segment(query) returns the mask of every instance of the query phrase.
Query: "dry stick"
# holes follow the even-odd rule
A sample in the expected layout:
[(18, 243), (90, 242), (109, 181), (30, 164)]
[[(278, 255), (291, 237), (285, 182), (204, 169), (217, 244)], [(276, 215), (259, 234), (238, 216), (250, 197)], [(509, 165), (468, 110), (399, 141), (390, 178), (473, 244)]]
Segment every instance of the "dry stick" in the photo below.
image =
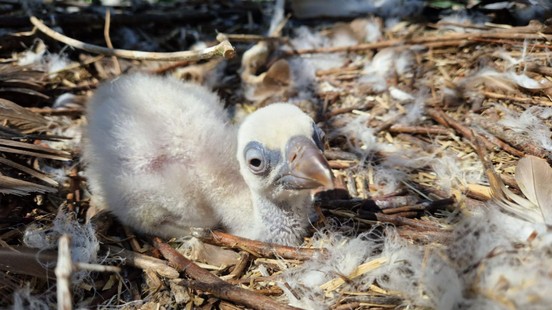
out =
[(428, 202), (424, 202), (419, 204), (409, 206), (405, 206), (394, 208), (389, 208), (381, 211), (385, 214), (395, 214), (403, 212), (414, 211), (429, 211), (449, 205), (452, 205), (455, 201), (455, 199), (451, 197), (451, 198), (442, 199)]
[[(32, 176), (42, 181), (47, 183), (51, 186), (55, 187), (59, 186), (59, 183), (45, 174), (41, 172), (28, 167), (17, 163), (10, 160), (6, 158), (0, 157), (0, 164), (6, 165), (19, 170)], [(52, 189), (55, 190), (55, 188)]]
[(55, 273), (57, 281), (57, 306), (58, 310), (72, 310), (72, 301), (70, 285), (70, 281), (73, 269), (73, 267), (69, 245), (70, 243), (70, 235), (64, 234), (59, 238), (58, 251), (58, 259), (57, 264), (55, 269)]
[(552, 35), (529, 33), (519, 33), (491, 31), (492, 32), (472, 33), (461, 33), (438, 36), (422, 37), (408, 40), (394, 39), (372, 43), (367, 43), (350, 46), (331, 47), (323, 48), (305, 49), (292, 51), (288, 53), (294, 55), (320, 53), (354, 52), (385, 48), (393, 46), (418, 45), (424, 45), (430, 48), (435, 48), (461, 45), (478, 38), (510, 39), (527, 40), (525, 39), (536, 40), (542, 39), (545, 40), (552, 40)]
[(389, 132), (396, 133), (418, 134), (435, 135), (448, 135), (452, 133), (450, 129), (439, 126), (430, 126), (426, 127), (422, 126), (409, 126), (405, 125), (395, 124), (388, 129)]
[(222, 57), (229, 59), (235, 56), (235, 51), (231, 44), (226, 40), (221, 42), (217, 45), (210, 47), (198, 52), (190, 51), (172, 52), (166, 53), (137, 51), (117, 49), (108, 48), (86, 43), (70, 38), (55, 31), (48, 27), (33, 15), (30, 19), (31, 23), (41, 31), (48, 36), (67, 45), (93, 53), (102, 54), (108, 56), (114, 56), (122, 58), (140, 60), (158, 60), (160, 61), (179, 60), (198, 61), (196, 60), (208, 59), (216, 57)]
[(480, 38), (470, 38), (471, 41), (488, 43), (505, 44), (517, 46), (526, 46), (529, 48), (549, 48), (552, 46), (545, 44), (532, 44), (524, 42), (507, 40), (499, 40)]
[(218, 231), (213, 231), (209, 234), (204, 234), (193, 231), (193, 235), (203, 241), (212, 245), (223, 246), (236, 249), (240, 249), (258, 257), (280, 257), (286, 259), (307, 260), (318, 254), (325, 254), (325, 249), (311, 248), (305, 248), (286, 246), (272, 243), (268, 243), (244, 238)]
[(226, 280), (230, 280), (236, 278), (238, 278), (243, 275), (247, 268), (249, 264), (250, 258), (250, 254), (246, 252), (242, 251), (241, 253), (240, 251), (240, 260), (229, 274), (221, 277), (221, 279)]
[[(104, 27), (104, 37), (108, 48), (113, 49), (113, 45), (110, 36), (110, 28), (111, 14), (111, 10), (108, 8), (106, 11)], [(120, 64), (116, 56), (112, 56), (113, 63), (115, 68), (116, 74), (119, 75), (122, 73), (121, 69)]]
[(377, 221), (387, 223), (393, 224), (399, 226), (406, 225), (420, 230), (431, 231), (442, 231), (442, 228), (430, 222), (407, 218), (399, 216), (394, 215), (390, 215), (379, 213), (372, 213)]
[(492, 92), (488, 91), (483, 91), (482, 94), (487, 97), (489, 98), (506, 100), (510, 100), (518, 102), (533, 104), (537, 104), (547, 106), (552, 106), (552, 101), (548, 100), (544, 100), (537, 98), (525, 97), (511, 96)]
[(160, 239), (156, 237), (154, 240), (154, 245), (173, 266), (179, 271), (184, 272), (195, 281), (189, 281), (190, 287), (208, 292), (219, 298), (227, 300), (256, 309), (298, 309), (290, 306), (280, 304), (268, 297), (256, 293), (252, 291), (237, 287), (222, 280), (216, 276), (205, 270), (186, 258)]
[(38, 108), (36, 107), (25, 108), (31, 112), (44, 115), (78, 115), (83, 113), (84, 112), (84, 108), (64, 108), (56, 109), (49, 107)]
[(162, 276), (167, 278), (174, 279), (179, 277), (179, 272), (173, 268), (167, 265), (166, 261), (149, 256), (131, 251), (115, 246), (108, 246), (110, 253), (110, 257), (119, 257), (125, 260), (123, 261), (130, 265), (143, 270), (152, 270)]
[(278, 36), (266, 36), (250, 34), (234, 34), (220, 33), (220, 35), (222, 35), (228, 39), (229, 40), (235, 42), (249, 42), (268, 41), (287, 42), (288, 40), (287, 38), (283, 38)]
[[(548, 161), (552, 161), (552, 153), (547, 151), (538, 145), (537, 145), (528, 137), (517, 133), (512, 130), (511, 129), (501, 125), (499, 125), (497, 121), (490, 121), (478, 115), (473, 114), (475, 115), (471, 115), (472, 120), (478, 125), (482, 127), (489, 132), (506, 141), (517, 148), (522, 149), (527, 153), (535, 156), (547, 159)], [(518, 157), (524, 157), (522, 155)]]
[[(467, 139), (471, 141), (474, 139), (472, 130), (452, 118), (445, 113), (441, 110), (429, 108), (427, 112), (434, 120), (444, 126), (452, 128), (462, 135)], [(511, 154), (518, 157), (523, 157), (524, 153), (514, 148), (507, 144), (503, 143), (499, 143), (495, 140), (496, 144), (483, 137), (480, 138), (485, 147), (490, 150), (494, 150), (497, 146), (498, 147)]]

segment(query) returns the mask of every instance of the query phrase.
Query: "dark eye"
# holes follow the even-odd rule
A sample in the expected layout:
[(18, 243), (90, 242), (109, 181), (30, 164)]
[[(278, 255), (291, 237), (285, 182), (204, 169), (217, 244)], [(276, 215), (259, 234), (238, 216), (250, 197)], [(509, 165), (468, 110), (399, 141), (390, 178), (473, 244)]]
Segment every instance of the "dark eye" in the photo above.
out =
[(252, 172), (256, 174), (260, 174), (266, 171), (267, 167), (266, 159), (262, 147), (258, 144), (251, 144), (246, 147), (245, 154), (245, 160), (249, 168)]
[(313, 140), (319, 149), (322, 150), (324, 149), (325, 135), (325, 134), (317, 125), (313, 123), (313, 137), (312, 135)]

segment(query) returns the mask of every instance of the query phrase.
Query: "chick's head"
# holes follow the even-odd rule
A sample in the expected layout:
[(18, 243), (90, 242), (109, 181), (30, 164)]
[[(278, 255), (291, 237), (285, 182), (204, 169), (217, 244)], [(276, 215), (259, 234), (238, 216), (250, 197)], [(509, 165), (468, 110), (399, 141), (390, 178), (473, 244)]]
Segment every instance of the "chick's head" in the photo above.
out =
[(299, 191), (320, 187), (333, 188), (333, 176), (326, 160), (323, 155), (323, 133), (317, 126), (311, 118), (294, 105), (282, 103), (277, 103), (260, 109), (248, 116), (239, 129), (237, 158), (240, 164), (241, 173), (245, 181), (252, 190), (272, 200), (280, 200)]

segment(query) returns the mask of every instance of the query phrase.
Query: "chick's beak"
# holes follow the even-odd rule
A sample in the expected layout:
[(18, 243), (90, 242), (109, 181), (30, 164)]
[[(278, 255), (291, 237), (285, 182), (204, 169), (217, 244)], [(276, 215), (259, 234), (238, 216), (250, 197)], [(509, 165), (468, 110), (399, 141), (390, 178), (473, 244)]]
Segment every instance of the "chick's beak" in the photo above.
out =
[(280, 173), (279, 182), (287, 189), (301, 190), (304, 189), (313, 189), (322, 186), (328, 189), (334, 189), (334, 178), (328, 163), (324, 157), (322, 151), (317, 147), (313, 141), (303, 136), (297, 136), (289, 140), (286, 146), (285, 164)]

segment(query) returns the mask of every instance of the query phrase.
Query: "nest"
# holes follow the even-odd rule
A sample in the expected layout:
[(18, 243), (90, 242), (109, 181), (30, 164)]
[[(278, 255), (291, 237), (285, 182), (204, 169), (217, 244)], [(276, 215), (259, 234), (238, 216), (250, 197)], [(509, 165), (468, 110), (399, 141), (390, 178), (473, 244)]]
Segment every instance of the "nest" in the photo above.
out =
[[(273, 3), (241, 2), (220, 3), (173, 2), (132, 7), (116, 6), (98, 15), (102, 7), (81, 3), (57, 2), (53, 5), (6, 2), (15, 15), (0, 17), (7, 34), (0, 38), (4, 60), (0, 66), (0, 196), (2, 227), (0, 239), (1, 305), (19, 308), (83, 307), (148, 309), (169, 308), (234, 309), (238, 308), (287, 309), (293, 306), (313, 309), (448, 308), (546, 308), (552, 300), (545, 292), (552, 287), (549, 221), (549, 182), (527, 183), (527, 173), (548, 176), (551, 161), (552, 75), (549, 50), (552, 28), (536, 20), (520, 26), (497, 24), (505, 14), (476, 6), (479, 15), (467, 15), (465, 6), (441, 8), (437, 11), (450, 16), (439, 21), (436, 15), (419, 22), (421, 11), (435, 6), (411, 0), (408, 13), (388, 9), (397, 3), (362, 7), (363, 17), (348, 15), (347, 9), (320, 12), (328, 3), (308, 10), (310, 1), (292, 1), (290, 19), (284, 16), (283, 0)], [(136, 234), (90, 204), (84, 165), (80, 161), (80, 138), (87, 119), (83, 112), (87, 99), (100, 82), (134, 70), (173, 75), (214, 87), (225, 101), (236, 122), (252, 110), (279, 101), (293, 102), (314, 118), (326, 134), (326, 155), (336, 177), (337, 190), (315, 194), (319, 219), (299, 249), (241, 239), (221, 232), (199, 231), (192, 238), (167, 240)], [(21, 11), (43, 13), (29, 20)]]

